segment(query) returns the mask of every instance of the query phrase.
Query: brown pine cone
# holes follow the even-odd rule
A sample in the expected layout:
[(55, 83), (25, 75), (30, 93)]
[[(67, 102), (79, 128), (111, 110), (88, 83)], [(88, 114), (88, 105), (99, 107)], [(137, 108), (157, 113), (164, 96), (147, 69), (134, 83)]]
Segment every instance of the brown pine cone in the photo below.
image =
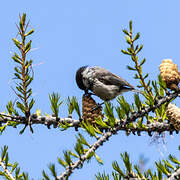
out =
[(179, 108), (175, 105), (170, 103), (167, 108), (166, 111), (166, 112), (168, 119), (172, 125), (173, 125), (176, 130), (180, 130), (180, 108)]
[(160, 71), (160, 74), (162, 78), (162, 80), (166, 82), (167, 88), (174, 90), (179, 90), (178, 85), (180, 81), (180, 73), (179, 73), (177, 64), (174, 64), (171, 59), (165, 59), (163, 60), (162, 61), (162, 62), (159, 67)]
[(84, 121), (87, 121), (91, 123), (91, 124), (95, 124), (95, 119), (99, 117), (103, 118), (102, 109), (103, 108), (99, 107), (96, 109), (92, 111), (91, 112), (92, 108), (93, 108), (97, 106), (97, 104), (93, 98), (92, 99), (91, 95), (87, 94), (88, 95), (83, 95), (82, 101), (82, 105), (83, 117)]

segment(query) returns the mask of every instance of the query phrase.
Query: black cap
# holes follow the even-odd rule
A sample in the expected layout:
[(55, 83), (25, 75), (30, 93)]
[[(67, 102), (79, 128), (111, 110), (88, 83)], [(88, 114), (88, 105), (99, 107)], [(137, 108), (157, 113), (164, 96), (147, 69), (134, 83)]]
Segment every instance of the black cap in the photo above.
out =
[(85, 91), (88, 89), (84, 86), (83, 80), (83, 76), (82, 75), (83, 71), (87, 68), (87, 66), (83, 66), (79, 68), (76, 73), (76, 82), (79, 88)]

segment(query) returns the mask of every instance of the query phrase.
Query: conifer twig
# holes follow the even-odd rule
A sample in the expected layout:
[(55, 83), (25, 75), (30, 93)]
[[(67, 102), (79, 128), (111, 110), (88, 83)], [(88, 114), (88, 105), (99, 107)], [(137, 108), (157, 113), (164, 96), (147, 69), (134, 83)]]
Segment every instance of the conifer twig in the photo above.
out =
[(178, 178), (180, 175), (180, 168), (179, 168), (175, 170), (175, 172), (170, 175), (167, 180), (171, 180), (178, 179)]
[[(74, 169), (76, 169), (81, 166), (82, 166), (84, 162), (88, 157), (90, 153), (94, 152), (105, 142), (114, 134), (118, 134), (116, 133), (120, 130), (121, 124), (119, 126), (115, 127), (102, 135), (89, 149), (82, 157), (70, 166), (71, 167), (66, 168), (66, 171), (61, 174), (61, 175), (57, 177), (57, 180), (64, 180), (72, 174)], [(130, 118), (133, 122), (134, 120), (135, 119), (141, 117), (142, 114), (144, 116), (145, 114), (150, 112), (161, 106), (163, 104), (170, 101), (172, 99), (176, 97), (180, 94), (180, 90), (177, 92), (175, 92), (168, 95), (161, 99), (157, 104), (152, 107), (149, 106), (143, 110), (143, 112), (135, 114), (128, 118), (128, 120), (127, 122), (127, 117), (123, 122), (124, 125), (128, 122)]]
[(16, 180), (15, 179), (13, 176), (9, 171), (1, 159), (0, 160), (0, 165), (4, 170), (5, 174), (12, 180)]

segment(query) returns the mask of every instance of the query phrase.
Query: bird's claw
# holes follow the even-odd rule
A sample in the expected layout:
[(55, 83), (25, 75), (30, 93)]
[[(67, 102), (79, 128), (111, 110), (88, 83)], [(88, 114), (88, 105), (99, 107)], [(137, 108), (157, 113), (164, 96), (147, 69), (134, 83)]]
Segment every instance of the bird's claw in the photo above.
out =
[(98, 109), (98, 108), (102, 108), (102, 104), (100, 104), (98, 103), (95, 107), (90, 110), (92, 112)]
[(88, 96), (95, 95), (94, 93), (88, 93), (90, 92), (86, 93), (85, 92), (84, 96)]

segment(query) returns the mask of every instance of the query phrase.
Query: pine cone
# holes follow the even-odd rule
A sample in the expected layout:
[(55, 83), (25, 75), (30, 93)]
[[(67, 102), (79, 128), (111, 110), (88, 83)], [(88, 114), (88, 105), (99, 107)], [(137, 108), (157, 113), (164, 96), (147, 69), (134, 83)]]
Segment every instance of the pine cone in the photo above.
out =
[(95, 124), (95, 119), (99, 117), (99, 115), (102, 119), (103, 118), (102, 109), (101, 107), (98, 108), (93, 111), (91, 111), (92, 109), (93, 108), (97, 106), (97, 104), (93, 98), (92, 99), (91, 95), (87, 94), (88, 95), (83, 95), (82, 101), (82, 105), (83, 117), (84, 121), (87, 121), (91, 123), (91, 124)]
[(179, 109), (176, 105), (172, 104), (169, 104), (166, 110), (166, 113), (168, 118), (170, 122), (170, 124), (172, 124), (176, 130), (180, 130), (180, 107)]
[(179, 73), (177, 64), (174, 64), (171, 59), (164, 59), (160, 65), (159, 67), (160, 71), (160, 75), (161, 75), (163, 81), (165, 81), (168, 88), (174, 90), (179, 90), (178, 85), (180, 81), (180, 73)]

